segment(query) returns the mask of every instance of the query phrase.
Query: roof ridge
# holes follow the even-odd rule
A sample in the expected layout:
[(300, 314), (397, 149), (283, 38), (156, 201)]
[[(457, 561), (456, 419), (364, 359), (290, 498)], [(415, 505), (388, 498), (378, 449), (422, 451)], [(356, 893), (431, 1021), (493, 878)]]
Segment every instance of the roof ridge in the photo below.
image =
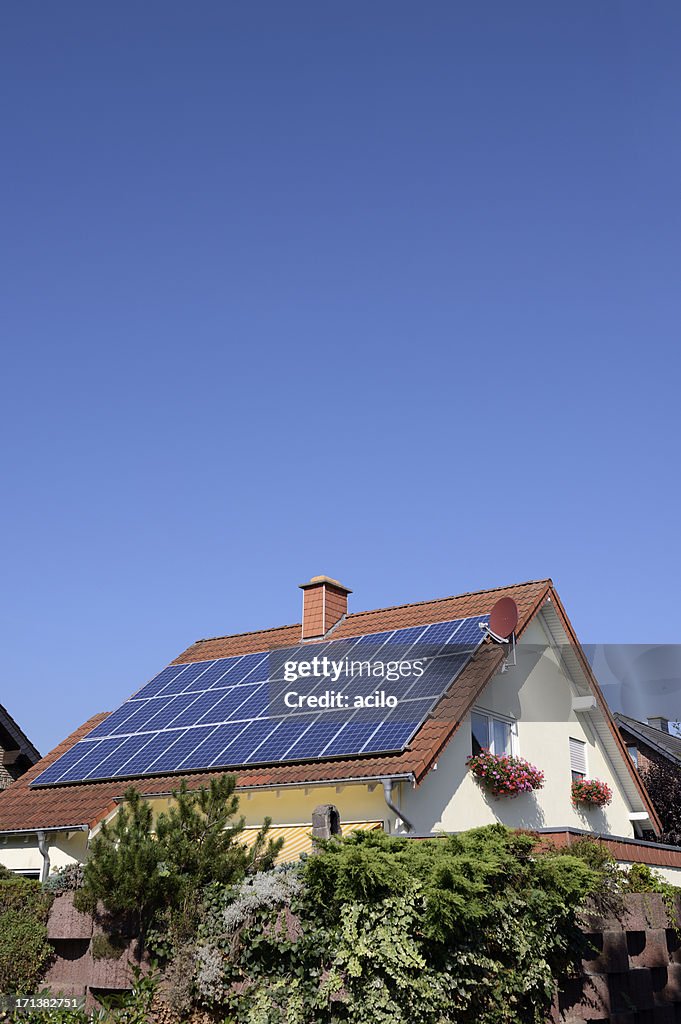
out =
[(250, 630), (239, 633), (218, 635), (210, 637), (201, 638), (194, 641), (192, 645), (201, 643), (212, 642), (216, 640), (230, 639), (239, 637), (254, 636), (264, 633), (274, 632), (294, 628), (301, 627), (302, 622), (298, 622), (279, 626), (267, 627), (256, 630)]
[(438, 598), (425, 599), (420, 601), (381, 607), (348, 614), (346, 620), (362, 616), (381, 612), (421, 606), (428, 604), (433, 604), (491, 593), (501, 590), (509, 590), (543, 583), (552, 584), (552, 578), (530, 580), (519, 583), (482, 589), (450, 595)]
[[(434, 604), (505, 590), (515, 589), (543, 583), (553, 585), (551, 577), (524, 581), (518, 583), (487, 588), (450, 595), (438, 598), (425, 599), (421, 601), (398, 604), (349, 613), (345, 618), (345, 622), (362, 616), (371, 615), (383, 612), (415, 607), (428, 604)], [(217, 635), (196, 640), (190, 645), (249, 636), (256, 636), (260, 634), (301, 627), (301, 622), (291, 623), (292, 624), (247, 631), (239, 633)]]

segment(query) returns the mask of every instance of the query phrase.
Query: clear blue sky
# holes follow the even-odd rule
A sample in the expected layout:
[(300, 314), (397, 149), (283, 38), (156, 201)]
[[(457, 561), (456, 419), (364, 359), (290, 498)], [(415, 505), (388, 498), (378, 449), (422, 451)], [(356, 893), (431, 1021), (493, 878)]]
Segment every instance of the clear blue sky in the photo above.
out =
[(674, 641), (679, 639), (679, 427), (681, 7), (677, 2), (368, 4), (173, 2), (4, 4), (0, 12), (2, 384), (2, 701), (44, 751), (94, 711), (111, 708), (196, 638), (296, 621), (301, 583), (315, 573), (335, 575), (352, 588), (355, 610), (552, 575), (584, 641)]

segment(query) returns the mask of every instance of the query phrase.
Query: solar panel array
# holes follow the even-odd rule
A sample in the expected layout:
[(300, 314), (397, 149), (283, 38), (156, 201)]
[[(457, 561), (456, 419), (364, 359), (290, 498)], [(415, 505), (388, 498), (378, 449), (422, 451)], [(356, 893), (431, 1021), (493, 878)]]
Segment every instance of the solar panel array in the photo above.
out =
[[(479, 622), (487, 622), (486, 615), (261, 653), (168, 666), (36, 778), (34, 786), (222, 768), (402, 751), (450, 684), (456, 678), (485, 637)], [(326, 655), (337, 662), (370, 660), (372, 664), (423, 659), (424, 671), (418, 679), (411, 675), (391, 681), (363, 676), (332, 680), (325, 675), (292, 683), (284, 678), (284, 663), (306, 661)], [(342, 694), (348, 706), (330, 709), (287, 707), (282, 697), (294, 690), (317, 695), (330, 690)], [(397, 698), (397, 707), (355, 707), (355, 697), (367, 693), (375, 688)]]

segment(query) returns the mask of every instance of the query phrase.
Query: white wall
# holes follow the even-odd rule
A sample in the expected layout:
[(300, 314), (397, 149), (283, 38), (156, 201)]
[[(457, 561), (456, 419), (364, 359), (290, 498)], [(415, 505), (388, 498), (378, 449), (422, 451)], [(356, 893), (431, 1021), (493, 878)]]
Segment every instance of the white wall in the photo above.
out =
[[(628, 815), (632, 809), (595, 736), (571, 709), (572, 689), (553, 651), (546, 646), (546, 638), (540, 624), (533, 622), (517, 648), (517, 667), (495, 675), (475, 705), (478, 709), (517, 719), (518, 754), (545, 772), (544, 789), (514, 798), (492, 798), (466, 769), (466, 759), (472, 752), (470, 718), (463, 723), (439, 759), (438, 767), (415, 790), (402, 785), (403, 808), (419, 834), (440, 830), (458, 831), (499, 821), (513, 827), (571, 826), (621, 836), (634, 836)], [(607, 782), (613, 792), (613, 801), (608, 807), (580, 810), (571, 805), (570, 736), (587, 743), (587, 776)]]
[[(0, 864), (14, 871), (41, 871), (43, 862), (37, 843), (36, 833), (28, 833), (25, 837), (8, 837), (6, 842), (0, 841)], [(82, 862), (85, 858), (87, 846), (87, 832), (80, 831), (67, 833), (48, 833), (50, 864), (50, 871), (75, 862)]]
[[(664, 866), (651, 866), (651, 870), (662, 877), (664, 881), (681, 888), (681, 868), (668, 867)], [(628, 868), (632, 866), (631, 862), (618, 861), (619, 865), (624, 868)]]

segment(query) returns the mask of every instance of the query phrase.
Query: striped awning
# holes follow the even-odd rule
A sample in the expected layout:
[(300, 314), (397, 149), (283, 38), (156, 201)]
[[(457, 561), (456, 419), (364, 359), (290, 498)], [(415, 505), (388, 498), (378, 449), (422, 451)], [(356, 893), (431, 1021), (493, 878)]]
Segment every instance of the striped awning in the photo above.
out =
[[(278, 825), (272, 825), (267, 836), (272, 839), (284, 838), (284, 845), (277, 861), (283, 863), (297, 860), (301, 853), (311, 853), (312, 845), (311, 824)], [(357, 821), (342, 823), (342, 834), (345, 836), (356, 830), (371, 830), (383, 828), (383, 821)], [(249, 847), (254, 843), (259, 830), (259, 826), (246, 826), (242, 836), (244, 843)]]

